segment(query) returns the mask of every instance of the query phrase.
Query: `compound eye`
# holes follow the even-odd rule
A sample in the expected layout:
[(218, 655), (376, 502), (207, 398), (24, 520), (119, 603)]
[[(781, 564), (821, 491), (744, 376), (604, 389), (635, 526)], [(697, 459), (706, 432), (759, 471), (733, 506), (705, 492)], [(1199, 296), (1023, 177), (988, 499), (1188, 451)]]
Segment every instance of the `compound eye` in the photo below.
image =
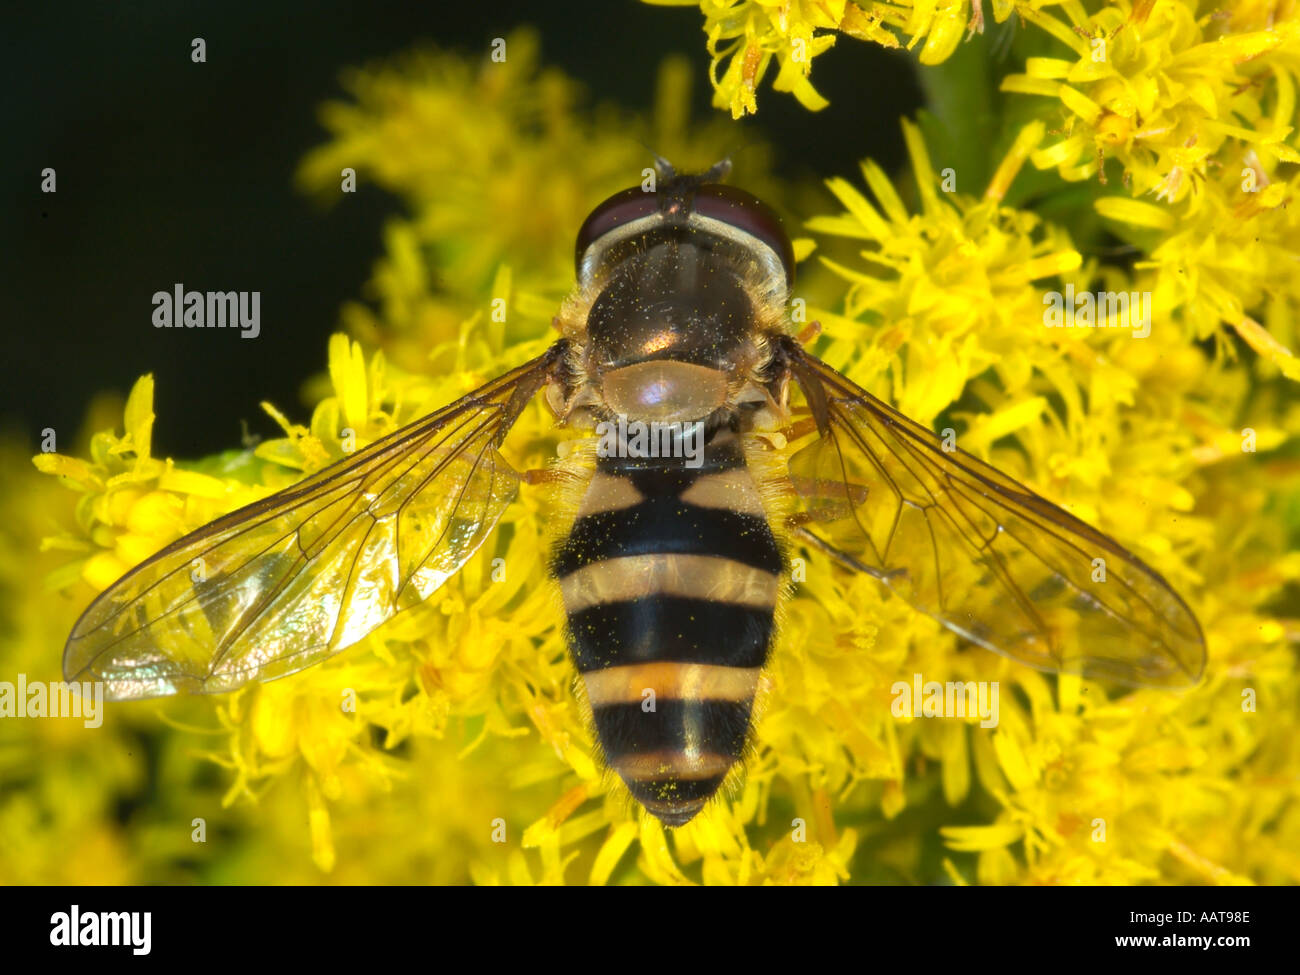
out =
[(575, 251), (575, 263), (580, 276), (582, 267), (582, 260), (589, 247), (611, 231), (632, 221), (652, 215), (658, 211), (658, 198), (655, 192), (645, 192), (639, 187), (632, 187), (615, 194), (596, 207), (585, 220), (578, 233)]
[(693, 209), (698, 215), (725, 223), (765, 245), (778, 257), (784, 270), (788, 284), (793, 285), (795, 268), (793, 248), (790, 240), (774, 210), (753, 195), (734, 187), (721, 184), (706, 184), (697, 189)]

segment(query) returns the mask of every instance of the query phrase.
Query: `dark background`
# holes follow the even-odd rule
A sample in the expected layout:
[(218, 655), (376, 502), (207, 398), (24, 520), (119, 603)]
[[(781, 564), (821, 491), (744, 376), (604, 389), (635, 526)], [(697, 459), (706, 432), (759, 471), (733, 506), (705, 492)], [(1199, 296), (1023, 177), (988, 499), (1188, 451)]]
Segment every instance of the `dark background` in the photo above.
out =
[[(154, 454), (192, 458), (239, 445), (241, 417), (255, 433), (275, 432), (257, 403), (268, 398), (304, 421), (299, 385), (323, 366), (325, 342), (344, 300), (358, 298), (380, 248), (381, 222), (399, 210), (398, 201), (365, 183), (343, 204), (324, 211), (293, 189), (290, 178), (305, 152), (326, 139), (316, 120), (319, 103), (340, 96), (339, 69), (403, 51), (423, 41), (485, 54), (492, 39), (526, 23), (540, 30), (543, 60), (585, 83), (590, 100), (612, 100), (635, 112), (649, 109), (657, 65), (670, 53), (686, 54), (695, 68), (696, 118), (710, 114), (703, 17), (697, 8), (651, 7), (632, 0), (577, 0), (561, 3), (346, 3), (330, 0), (308, 4), (114, 0), (110, 3), (36, 4), (0, 15), (0, 88), (7, 103), (0, 203), (6, 246), (1, 268), (7, 334), (0, 425), (35, 445), (42, 427), (55, 428), (61, 450), (69, 450), (91, 396), (102, 389), (125, 393), (140, 374), (153, 371), (156, 381)], [(772, 140), (782, 175), (855, 174), (858, 160), (869, 155), (891, 171), (905, 159), (897, 117), (914, 113), (922, 98), (909, 57), (844, 37), (814, 63), (814, 82), (832, 106), (814, 115), (771, 87), (772, 69), (759, 92), (760, 120), (744, 122)], [(261, 291), (261, 335), (251, 342), (230, 331), (155, 330), (151, 295), (178, 282), (197, 289)], [(207, 40), (207, 63), (190, 61), (193, 37)], [(57, 171), (57, 193), (41, 193), (41, 169)]]

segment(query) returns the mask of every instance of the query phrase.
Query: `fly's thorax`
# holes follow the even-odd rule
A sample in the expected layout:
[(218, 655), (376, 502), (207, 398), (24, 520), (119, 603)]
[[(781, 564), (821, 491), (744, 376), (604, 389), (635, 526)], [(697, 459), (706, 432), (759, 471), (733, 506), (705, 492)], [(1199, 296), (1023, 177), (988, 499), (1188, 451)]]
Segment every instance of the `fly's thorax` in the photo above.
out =
[(727, 258), (688, 240), (667, 239), (627, 256), (605, 277), (586, 317), (584, 367), (609, 413), (646, 421), (688, 421), (705, 419), (724, 406), (737, 379), (753, 368), (760, 353), (754, 341), (755, 303), (743, 277)]

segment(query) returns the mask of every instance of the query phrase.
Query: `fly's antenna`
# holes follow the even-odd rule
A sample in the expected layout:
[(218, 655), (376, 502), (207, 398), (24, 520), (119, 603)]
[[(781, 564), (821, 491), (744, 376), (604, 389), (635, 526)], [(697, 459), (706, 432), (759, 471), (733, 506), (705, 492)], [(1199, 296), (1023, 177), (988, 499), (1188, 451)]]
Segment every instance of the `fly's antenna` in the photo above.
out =
[(634, 140), (651, 155), (654, 161), (654, 167), (659, 180), (668, 182), (677, 179), (677, 172), (673, 164), (640, 139)]
[(671, 162), (651, 150), (654, 160), (655, 168), (660, 179), (664, 181), (672, 181), (678, 176), (675, 168)]
[(741, 153), (754, 147), (758, 144), (751, 140), (741, 144), (728, 152), (705, 173), (700, 178), (702, 182), (724, 182), (732, 171), (734, 159)]
[(715, 183), (725, 181), (732, 169), (732, 165), (731, 154), (729, 154), (713, 164), (709, 169), (700, 176), (701, 183)]
[(728, 153), (705, 171), (697, 174), (680, 173), (672, 163), (644, 142), (638, 139), (637, 142), (652, 156), (657, 177), (661, 182), (670, 183), (681, 181), (695, 185), (725, 182), (733, 168), (732, 160), (736, 154), (750, 147), (753, 143), (747, 143)]

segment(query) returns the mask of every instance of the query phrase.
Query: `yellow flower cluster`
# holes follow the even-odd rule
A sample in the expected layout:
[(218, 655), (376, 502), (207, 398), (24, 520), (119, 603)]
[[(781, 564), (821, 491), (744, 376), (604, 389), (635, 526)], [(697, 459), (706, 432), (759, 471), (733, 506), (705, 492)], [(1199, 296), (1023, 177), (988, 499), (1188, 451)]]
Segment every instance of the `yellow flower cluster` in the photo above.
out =
[[(1154, 272), (1155, 301), (1164, 314), (1177, 314), (1200, 339), (1225, 324), (1293, 379), (1300, 379), (1300, 366), (1290, 352), (1300, 295), (1294, 255), (1300, 247), (1300, 225), (1291, 207), (1300, 179), (1290, 164), (1300, 163), (1295, 147), (1296, 73), (1300, 66), (1300, 13), (1292, 3), (1265, 5), (1248, 2), (1201, 14), (1198, 4), (1172, 0), (1132, 3), (1118, 0), (1089, 17), (1077, 4), (1062, 5), (1069, 24), (1041, 12), (1032, 19), (1070, 50), (1068, 56), (1029, 58), (1024, 72), (1003, 78), (1003, 91), (1057, 98), (1062, 125), (1057, 140), (1032, 154), (1035, 167), (1056, 169), (1065, 180), (1106, 179), (1101, 167), (1110, 157), (1118, 161), (1124, 190), (1095, 200), (1095, 208), (1150, 257), (1137, 267)], [(1269, 330), (1250, 317), (1252, 309), (1263, 309)]]
[[(1297, 882), (1299, 823), (1275, 813), (1295, 793), (1300, 721), (1293, 704), (1300, 680), (1293, 651), (1294, 625), (1270, 608), (1298, 579), (1300, 553), (1293, 551), (1295, 465), (1259, 454), (1297, 435), (1300, 415), (1277, 408), (1271, 388), (1286, 383), (1265, 365), (1209, 357), (1155, 305), (1150, 333), (1141, 339), (1129, 328), (1045, 328), (1044, 300), (1057, 277), (1082, 291), (1149, 286), (1081, 259), (1062, 229), (1000, 203), (1006, 188), (1045, 134), (1040, 123), (1026, 127), (981, 197), (944, 192), (916, 128), (904, 123), (920, 207), (913, 213), (874, 163), (863, 167), (874, 202), (844, 180), (829, 181), (845, 212), (808, 221), (810, 230), (863, 243), (856, 261), (829, 264), (849, 283), (844, 316), (817, 310), (827, 330), (821, 350), (827, 359), (924, 423), (963, 425), (960, 444), (1063, 502), (1072, 512), (1132, 545), (1182, 592), (1190, 594), (1206, 633), (1210, 656), (1206, 680), (1185, 695), (1143, 690), (1108, 699), (1100, 687), (1068, 677), (1053, 681), (986, 654), (954, 654), (955, 640), (879, 600), (870, 584), (821, 580), (817, 607), (795, 599), (786, 638), (797, 648), (804, 634), (847, 632), (872, 620), (870, 660), (885, 673), (840, 673), (823, 688), (833, 736), (851, 757), (862, 738), (863, 777), (888, 779), (880, 809), (891, 816), (935, 787), (955, 806), (977, 786), (999, 806), (984, 824), (941, 829), (950, 850), (978, 853), (972, 878), (984, 883)], [(1001, 724), (993, 731), (957, 722), (913, 723), (897, 733), (885, 717), (888, 682), (913, 671), (935, 680), (998, 680), (1020, 692), (1002, 697)], [(915, 758), (939, 761), (942, 773), (906, 787)], [(778, 669), (820, 659), (808, 646), (779, 658)], [(874, 324), (873, 343), (862, 344), (863, 322)]]
[[(983, 29), (982, 0), (946, 2), (938, 0), (901, 0), (897, 3), (845, 0), (643, 0), (649, 4), (665, 6), (699, 6), (704, 14), (716, 107), (729, 109), (734, 119), (757, 111), (756, 89), (775, 60), (778, 69), (773, 89), (790, 93), (808, 109), (816, 111), (828, 104), (809, 81), (812, 59), (834, 45), (837, 32), (889, 48), (922, 46), (918, 55), (922, 64), (937, 64), (949, 58), (964, 34)], [(1022, 3), (994, 0), (995, 17), (1000, 24), (1014, 10), (1023, 13), (1042, 5), (1038, 0)]]

